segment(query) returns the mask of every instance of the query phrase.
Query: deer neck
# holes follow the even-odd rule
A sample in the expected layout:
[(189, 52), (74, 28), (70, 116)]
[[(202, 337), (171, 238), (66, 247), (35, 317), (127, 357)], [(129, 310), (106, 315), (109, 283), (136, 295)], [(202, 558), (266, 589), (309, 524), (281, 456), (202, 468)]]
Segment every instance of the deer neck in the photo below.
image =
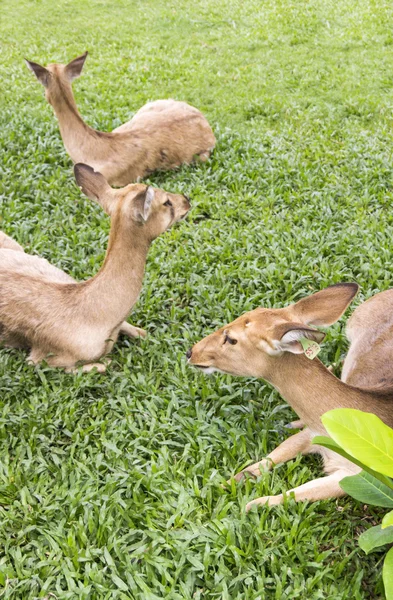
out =
[(321, 421), (321, 416), (329, 410), (337, 408), (353, 408), (368, 411), (372, 410), (375, 403), (375, 394), (348, 385), (338, 379), (317, 359), (311, 360), (304, 356), (285, 352), (282, 356), (274, 359), (274, 368), (266, 378), (278, 391), (310, 429), (322, 433), (326, 433)]
[(71, 84), (63, 80), (59, 80), (55, 92), (51, 94), (50, 101), (59, 123), (60, 132), (66, 149), (68, 153), (74, 162), (82, 162), (87, 159), (96, 154), (101, 144), (99, 137), (99, 133), (87, 125), (83, 120), (78, 110), (74, 97)]
[(109, 329), (115, 327), (127, 317), (139, 296), (142, 286), (146, 260), (151, 242), (141, 235), (141, 228), (136, 224), (124, 224), (121, 214), (113, 217), (105, 261), (97, 275), (87, 282), (86, 292), (92, 312), (98, 321), (107, 325)]

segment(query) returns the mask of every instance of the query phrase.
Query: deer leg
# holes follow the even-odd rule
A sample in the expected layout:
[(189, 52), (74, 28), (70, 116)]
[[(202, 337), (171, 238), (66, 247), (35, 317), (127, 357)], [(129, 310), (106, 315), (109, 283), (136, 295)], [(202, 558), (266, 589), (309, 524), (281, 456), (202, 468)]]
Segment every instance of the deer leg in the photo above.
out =
[(96, 368), (98, 373), (104, 373), (108, 365), (110, 364), (111, 360), (107, 360), (101, 363), (97, 362), (89, 363), (78, 366), (68, 367), (64, 370), (68, 373), (77, 373), (80, 369), (84, 373), (92, 372), (91, 371)]
[(201, 162), (205, 162), (209, 159), (211, 152), (208, 150), (200, 152), (197, 156), (198, 158)]
[(147, 334), (145, 330), (134, 326), (124, 321), (121, 325), (120, 329), (120, 333), (127, 336), (131, 338), (136, 338), (140, 337), (142, 338), (146, 337)]
[(68, 369), (75, 365), (77, 360), (75, 356), (63, 354), (53, 354), (49, 352), (38, 347), (32, 347), (29, 355), (27, 360), (31, 364), (36, 365), (44, 361), (46, 362), (48, 366)]
[(80, 370), (84, 373), (91, 372), (95, 367), (99, 373), (103, 373), (106, 371), (106, 367), (110, 364), (111, 360), (105, 357), (101, 362), (95, 362), (77, 365), (78, 360), (75, 356), (62, 354), (50, 355), (38, 348), (32, 348), (27, 361), (35, 365), (45, 360), (49, 367), (64, 368), (67, 373), (78, 373)]
[(253, 500), (246, 505), (247, 512), (254, 506), (264, 505), (271, 506), (281, 504), (284, 500), (284, 496), (288, 496), (293, 493), (295, 501), (306, 501), (304, 500), (314, 501), (345, 496), (346, 494), (338, 484), (345, 477), (354, 474), (347, 469), (339, 469), (330, 475), (313, 480), (290, 490), (285, 494), (281, 494), (274, 496), (266, 496)]
[(248, 473), (253, 476), (258, 476), (263, 472), (269, 471), (275, 464), (285, 462), (297, 456), (298, 453), (306, 454), (311, 451), (311, 445), (312, 435), (309, 429), (305, 429), (288, 438), (263, 459), (245, 468), (234, 476), (235, 481), (241, 481), (247, 472)]
[(50, 357), (46, 358), (48, 353), (41, 350), (40, 348), (36, 347), (31, 347), (31, 350), (27, 360), (28, 363), (35, 365), (39, 364), (42, 360), (46, 359), (49, 365), (49, 358)]

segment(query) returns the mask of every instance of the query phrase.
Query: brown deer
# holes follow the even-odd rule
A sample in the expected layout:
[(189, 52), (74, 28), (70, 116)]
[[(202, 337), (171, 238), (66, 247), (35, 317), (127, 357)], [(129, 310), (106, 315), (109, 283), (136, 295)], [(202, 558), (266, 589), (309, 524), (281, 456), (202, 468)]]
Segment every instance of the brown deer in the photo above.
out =
[(156, 170), (174, 169), (184, 163), (191, 163), (196, 156), (203, 161), (207, 160), (217, 141), (208, 122), (200, 111), (186, 103), (170, 99), (151, 102), (142, 107), (131, 120), (109, 133), (94, 130), (84, 122), (77, 108), (70, 83), (80, 75), (88, 52), (66, 64), (50, 64), (44, 67), (34, 62), (26, 60), (27, 65), (33, 72), (45, 88), (45, 96), (53, 108), (59, 122), (60, 131), (66, 150), (74, 163), (85, 163), (102, 173), (110, 184), (116, 186), (124, 186)]
[(42, 258), (25, 254), (20, 246), (3, 234), (0, 238), (0, 341), (9, 346), (30, 349), (29, 361), (36, 364), (45, 359), (50, 366), (63, 367), (73, 372), (79, 363), (83, 364), (82, 370), (86, 372), (95, 367), (101, 372), (105, 371), (105, 364), (98, 362), (100, 358), (109, 353), (121, 332), (133, 337), (145, 335), (144, 331), (124, 322), (138, 298), (141, 289), (147, 255), (152, 241), (176, 222), (185, 217), (190, 208), (189, 200), (185, 196), (168, 193), (162, 190), (141, 184), (131, 184), (120, 190), (113, 190), (102, 175), (86, 165), (76, 164), (74, 169), (77, 182), (87, 196), (97, 201), (111, 217), (111, 228), (106, 256), (100, 271), (92, 278), (83, 282), (75, 282), (71, 277)]
[[(33, 277), (38, 275), (53, 280), (70, 283), (77, 283), (72, 277), (43, 258), (33, 255), (24, 254), (21, 256), (1, 253), (2, 249), (12, 250), (24, 253), (24, 249), (14, 240), (0, 230), (0, 260), (5, 261), (2, 263), (10, 265), (12, 260), (13, 267), (22, 269), (24, 273), (30, 273)], [(120, 333), (132, 338), (142, 337), (146, 337), (146, 331), (130, 324), (125, 321), (121, 324)], [(9, 335), (5, 345), (9, 347), (24, 347), (28, 348), (27, 342), (21, 345), (18, 343), (12, 343)], [(0, 322), (0, 341), (1, 343), (3, 335)], [(19, 335), (18, 340), (21, 340)]]
[[(206, 373), (218, 371), (239, 376), (261, 377), (275, 387), (302, 420), (296, 423), (306, 428), (287, 439), (263, 459), (249, 466), (233, 477), (239, 482), (247, 473), (255, 477), (277, 464), (293, 459), (297, 454), (317, 453), (322, 454), (326, 476), (289, 490), (297, 501), (333, 498), (345, 495), (339, 484), (341, 478), (360, 472), (359, 468), (334, 452), (323, 447), (312, 445), (314, 435), (327, 435), (320, 418), (328, 410), (340, 407), (354, 408), (376, 414), (388, 425), (393, 426), (393, 289), (378, 294), (358, 307), (349, 321), (347, 331), (351, 345), (343, 367), (342, 380), (337, 379), (317, 358), (307, 359), (307, 344), (318, 345), (326, 335), (312, 326), (329, 326), (339, 319), (357, 293), (358, 285), (354, 283), (344, 283), (328, 287), (285, 308), (277, 309), (259, 308), (247, 313), (197, 343), (187, 354), (188, 362)], [(246, 506), (248, 511), (252, 506), (262, 504), (275, 505), (283, 502), (284, 494), (255, 499)]]

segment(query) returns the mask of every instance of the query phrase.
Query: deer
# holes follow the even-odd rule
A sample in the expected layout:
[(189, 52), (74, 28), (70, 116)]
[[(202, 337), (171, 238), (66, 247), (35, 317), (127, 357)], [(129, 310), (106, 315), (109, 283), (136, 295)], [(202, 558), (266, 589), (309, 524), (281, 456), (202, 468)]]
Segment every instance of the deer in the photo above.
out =
[(189, 164), (196, 159), (205, 162), (214, 148), (216, 141), (212, 130), (207, 120), (199, 110), (185, 102), (171, 99), (149, 102), (140, 109), (131, 120), (110, 132), (97, 131), (86, 124), (79, 113), (74, 97), (71, 83), (80, 76), (88, 51), (65, 65), (53, 63), (46, 66), (25, 59), (27, 65), (45, 89), (45, 97), (52, 106), (59, 123), (60, 132), (66, 150), (73, 162), (87, 164), (103, 175), (111, 186), (121, 187), (138, 180), (157, 170), (169, 170), (177, 168), (183, 163)]
[(261, 378), (274, 387), (301, 419), (292, 425), (301, 430), (284, 441), (264, 458), (243, 469), (233, 477), (239, 483), (247, 474), (256, 478), (279, 464), (290, 460), (301, 454), (315, 453), (321, 455), (326, 476), (315, 479), (279, 495), (258, 497), (246, 504), (246, 510), (259, 505), (273, 506), (283, 503), (285, 498), (294, 496), (295, 501), (314, 501), (345, 496), (339, 484), (344, 477), (360, 472), (360, 468), (331, 450), (311, 443), (315, 435), (328, 435), (320, 419), (324, 413), (335, 408), (353, 408), (378, 415), (388, 426), (393, 426), (393, 290), (382, 291), (356, 308), (347, 325), (347, 337), (350, 342), (350, 347), (344, 362), (340, 380), (315, 356), (326, 334), (315, 327), (327, 327), (338, 321), (358, 292), (357, 283), (340, 283), (326, 288), (283, 308), (274, 309), (261, 307), (246, 313), (196, 343), (186, 354), (189, 364), (206, 373), (221, 372), (237, 376)]
[(146, 332), (125, 322), (141, 291), (147, 255), (153, 240), (187, 215), (191, 204), (187, 197), (142, 184), (131, 184), (121, 189), (113, 189), (101, 174), (85, 164), (77, 164), (74, 168), (76, 182), (87, 197), (98, 202), (111, 219), (110, 233), (105, 259), (98, 273), (87, 281), (77, 282), (68, 275), (42, 258), (24, 253), (23, 248), (4, 234), (0, 235), (0, 340), (3, 345), (18, 348), (31, 349), (27, 360), (35, 365), (45, 360), (50, 367), (62, 367), (68, 372), (88, 372), (95, 368), (103, 374), (109, 362), (106, 357), (117, 340), (119, 332), (134, 337), (143, 337)]

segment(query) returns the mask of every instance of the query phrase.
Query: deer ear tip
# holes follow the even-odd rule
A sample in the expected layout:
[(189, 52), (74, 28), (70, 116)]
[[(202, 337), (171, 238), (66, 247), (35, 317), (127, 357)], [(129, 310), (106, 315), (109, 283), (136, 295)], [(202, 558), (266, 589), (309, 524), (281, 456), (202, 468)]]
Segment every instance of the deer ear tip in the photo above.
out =
[(83, 170), (88, 171), (91, 173), (93, 173), (95, 172), (93, 168), (91, 166), (81, 162), (74, 164), (74, 173), (79, 172)]
[(352, 298), (353, 298), (358, 294), (360, 287), (356, 282), (353, 282), (349, 284), (352, 290)]
[(346, 288), (351, 291), (351, 298), (354, 298), (357, 294), (360, 288), (359, 284), (358, 284), (355, 282), (345, 282), (347, 283), (342, 283), (341, 286)]
[(358, 283), (354, 282), (340, 282), (327, 287), (333, 287), (340, 288), (338, 287), (351, 289), (354, 291), (358, 291), (360, 287)]

